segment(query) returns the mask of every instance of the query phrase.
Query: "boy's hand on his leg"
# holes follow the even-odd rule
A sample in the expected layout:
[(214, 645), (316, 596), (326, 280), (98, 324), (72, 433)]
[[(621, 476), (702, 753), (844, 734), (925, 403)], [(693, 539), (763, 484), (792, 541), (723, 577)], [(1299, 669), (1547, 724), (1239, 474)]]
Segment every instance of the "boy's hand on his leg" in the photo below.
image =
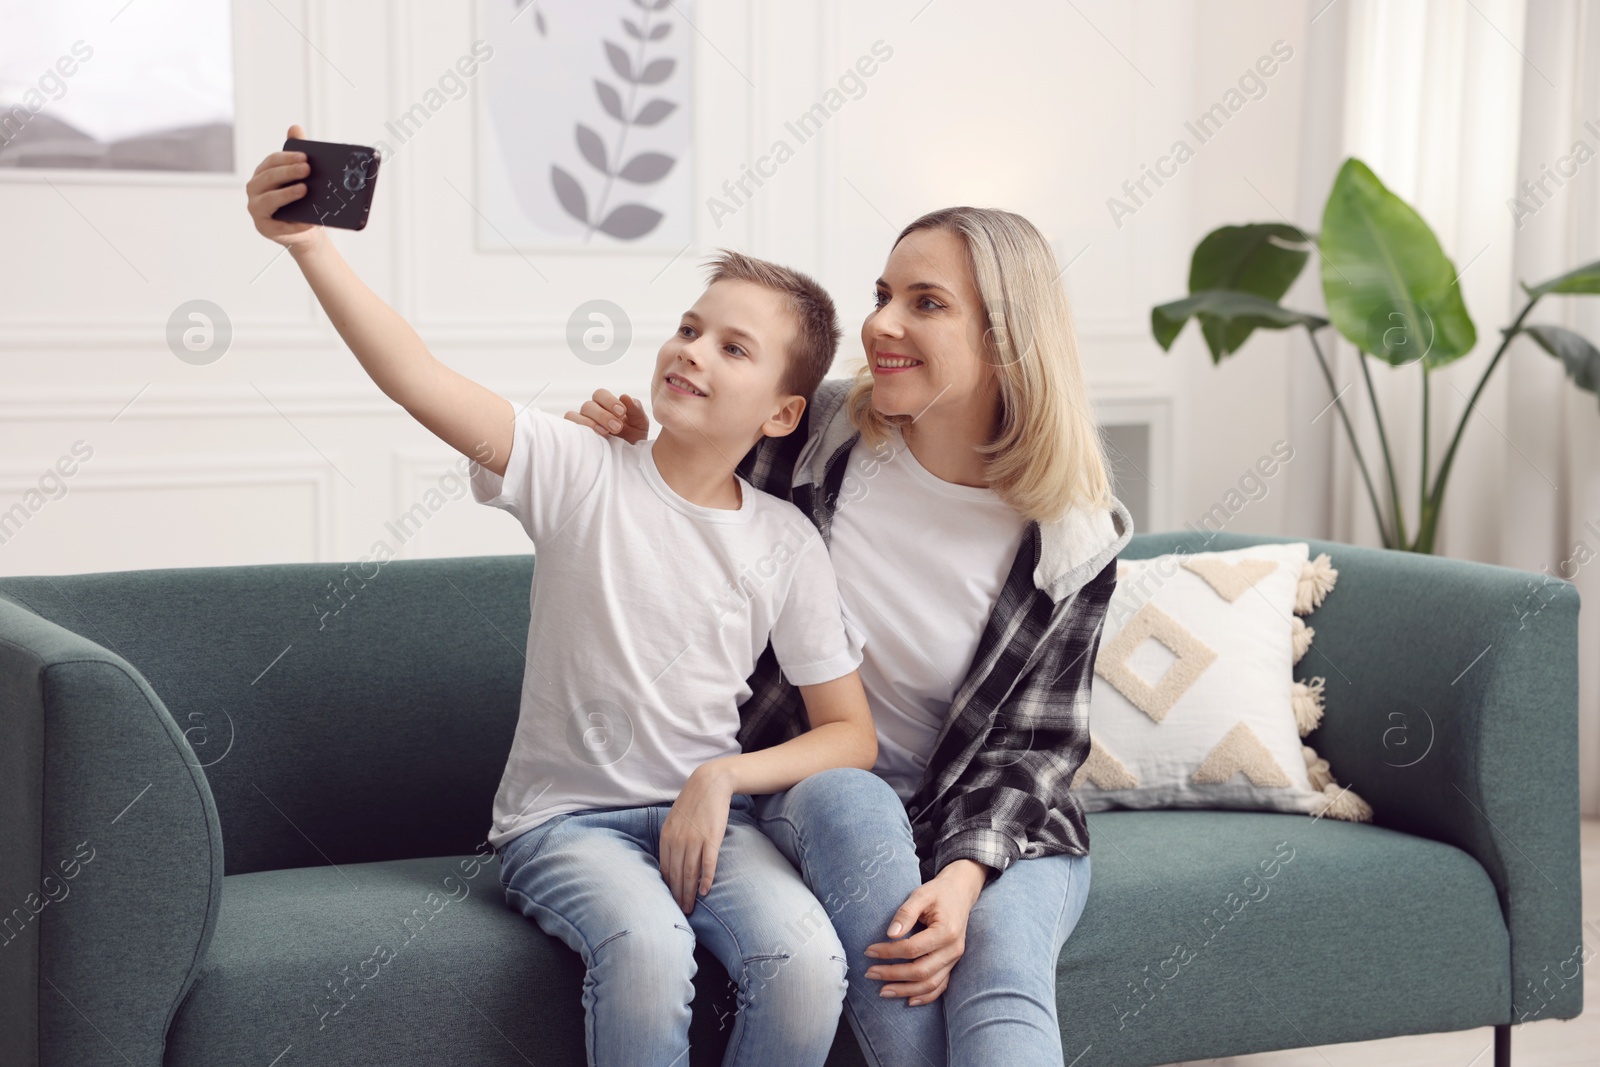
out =
[(686, 915), (693, 911), (697, 894), (704, 895), (711, 887), (720, 846), (725, 835), (733, 784), (712, 762), (697, 767), (673, 805), (662, 826), (659, 849), (661, 873), (675, 900)]
[[(322, 227), (312, 223), (290, 222), (273, 219), (272, 214), (285, 204), (304, 197), (309, 189), (304, 180), (310, 172), (304, 153), (277, 151), (267, 155), (258, 166), (246, 185), (248, 208), (258, 232), (293, 251), (309, 246), (323, 239)], [(297, 124), (289, 128), (288, 137), (305, 140), (304, 129)]]
[(629, 445), (647, 439), (650, 424), (649, 417), (641, 403), (627, 394), (622, 394), (620, 398), (604, 388), (595, 391), (591, 400), (584, 403), (579, 412), (567, 411), (565, 418), (592, 429), (602, 436), (621, 436)]

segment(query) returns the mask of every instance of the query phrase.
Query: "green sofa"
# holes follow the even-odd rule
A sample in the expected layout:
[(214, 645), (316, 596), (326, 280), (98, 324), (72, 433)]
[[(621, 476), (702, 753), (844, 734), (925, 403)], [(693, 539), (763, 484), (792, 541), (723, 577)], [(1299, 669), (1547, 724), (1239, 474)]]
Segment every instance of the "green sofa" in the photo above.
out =
[[(517, 714), (533, 559), (529, 555), (345, 564), (257, 565), (0, 579), (0, 1063), (22, 1067), (303, 1067), (314, 1064), (581, 1065), (584, 1061), (579, 958), (504, 904), (484, 832)], [(1495, 1025), (1498, 1065), (1508, 1065), (1513, 1023), (1578, 1016), (1582, 1006), (1577, 735), (1577, 590), (1509, 568), (1314, 541), (1340, 571), (1339, 585), (1311, 618), (1317, 641), (1296, 670), (1327, 677), (1325, 721), (1308, 740), (1376, 811), (1373, 825), (1249, 811), (1117, 811), (1090, 816), (1095, 885), (1060, 962), (1058, 991), (1065, 1060), (1076, 1067), (1120, 1067)], [(718, 1064), (732, 1007), (726, 973), (702, 949), (693, 1029), (694, 1065)], [(1124, 558), (1292, 539), (1173, 533), (1136, 535)], [(861, 1064), (851, 1031), (843, 1025), (830, 1063)]]

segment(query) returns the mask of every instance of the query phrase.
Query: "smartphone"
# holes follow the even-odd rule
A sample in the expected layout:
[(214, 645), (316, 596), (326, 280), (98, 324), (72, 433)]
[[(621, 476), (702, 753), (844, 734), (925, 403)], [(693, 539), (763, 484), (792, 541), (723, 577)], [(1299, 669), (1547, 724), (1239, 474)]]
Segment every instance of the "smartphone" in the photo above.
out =
[(309, 173), (304, 180), (308, 189), (305, 195), (280, 207), (271, 217), (284, 221), (303, 222), (356, 230), (364, 229), (367, 223), (382, 154), (373, 147), (291, 138), (284, 142), (283, 151), (306, 153)]

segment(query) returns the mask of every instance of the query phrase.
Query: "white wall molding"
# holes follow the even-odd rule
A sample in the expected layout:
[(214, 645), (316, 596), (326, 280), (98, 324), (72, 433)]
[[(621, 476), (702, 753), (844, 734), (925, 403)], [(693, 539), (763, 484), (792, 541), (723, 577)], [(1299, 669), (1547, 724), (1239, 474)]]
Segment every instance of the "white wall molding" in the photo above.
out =
[[(275, 485), (304, 486), (312, 492), (311, 510), (304, 518), (313, 535), (318, 561), (330, 558), (334, 550), (338, 472), (331, 464), (338, 463), (339, 453), (329, 451), (327, 461), (287, 453), (261, 452), (183, 456), (143, 454), (116, 455), (101, 447), (91, 459), (79, 462), (74, 474), (63, 479), (71, 496), (149, 490), (178, 489), (196, 492), (196, 508), (217, 508), (221, 493), (232, 493), (237, 508), (253, 489)], [(29, 491), (39, 491), (39, 479), (46, 469), (38, 465), (9, 462), (0, 465), (0, 506), (8, 509)], [(53, 500), (33, 514), (48, 517)]]
[[(80, 389), (65, 387), (25, 387), (8, 389), (0, 404), (0, 422), (58, 422), (103, 425), (139, 421), (259, 418), (273, 420), (286, 416), (314, 418), (376, 417), (410, 418), (406, 411), (372, 386), (285, 385), (272, 382), (259, 383), (270, 404), (250, 384), (229, 382), (203, 386), (154, 384), (140, 394), (138, 385), (121, 388), (102, 386)], [(519, 382), (512, 384), (485, 384), (518, 407), (537, 394), (538, 408), (561, 412), (579, 407), (593, 392), (559, 384)]]

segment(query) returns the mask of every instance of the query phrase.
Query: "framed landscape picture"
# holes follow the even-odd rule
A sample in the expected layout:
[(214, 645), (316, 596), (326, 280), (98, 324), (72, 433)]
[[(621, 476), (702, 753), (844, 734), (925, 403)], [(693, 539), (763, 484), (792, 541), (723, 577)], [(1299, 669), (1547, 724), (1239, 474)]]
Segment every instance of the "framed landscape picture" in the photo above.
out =
[(21, 177), (44, 170), (142, 172), (234, 176), (234, 81), (230, 0), (75, 0), (71, 3), (41, 3), (36, 0), (0, 0), (0, 177)]

